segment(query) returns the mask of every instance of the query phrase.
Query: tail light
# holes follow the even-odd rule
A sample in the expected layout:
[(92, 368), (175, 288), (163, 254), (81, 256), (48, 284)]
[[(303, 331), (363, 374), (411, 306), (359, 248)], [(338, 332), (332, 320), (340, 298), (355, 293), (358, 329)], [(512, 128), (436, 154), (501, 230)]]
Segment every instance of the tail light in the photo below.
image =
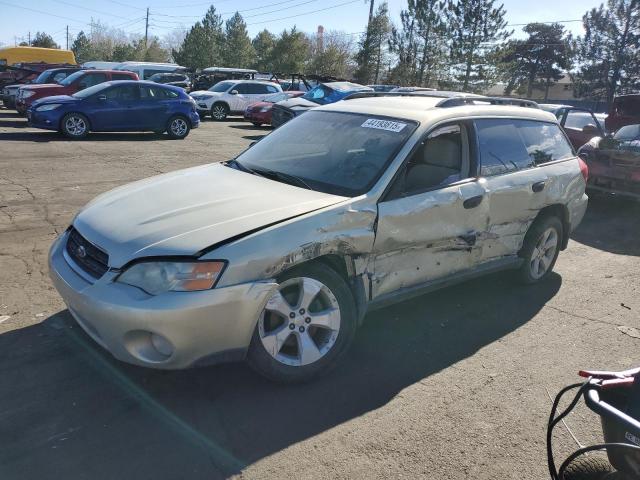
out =
[(578, 157), (579, 167), (580, 165), (580, 171), (586, 183), (588, 182), (589, 173), (589, 169), (587, 164), (586, 163), (582, 158)]

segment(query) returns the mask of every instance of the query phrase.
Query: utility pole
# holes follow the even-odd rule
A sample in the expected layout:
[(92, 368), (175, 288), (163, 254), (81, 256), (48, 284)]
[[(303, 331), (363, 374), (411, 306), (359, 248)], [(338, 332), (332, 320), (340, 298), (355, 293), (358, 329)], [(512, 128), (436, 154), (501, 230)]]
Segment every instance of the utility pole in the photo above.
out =
[(147, 48), (148, 35), (149, 15), (149, 7), (147, 7), (146, 11), (146, 15), (145, 34), (145, 43), (144, 41), (145, 51)]
[(69, 47), (69, 28), (67, 24), (66, 29), (66, 48), (68, 51)]
[(31, 46), (31, 41), (30, 30), (28, 33), (28, 46)]

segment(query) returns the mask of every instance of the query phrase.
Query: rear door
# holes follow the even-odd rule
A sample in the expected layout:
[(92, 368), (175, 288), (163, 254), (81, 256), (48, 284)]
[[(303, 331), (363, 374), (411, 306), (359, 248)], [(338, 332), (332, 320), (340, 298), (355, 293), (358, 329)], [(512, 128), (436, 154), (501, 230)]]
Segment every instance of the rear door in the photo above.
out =
[(550, 166), (552, 162), (573, 158), (571, 147), (557, 124), (527, 120), (489, 118), (475, 120), (480, 158), (480, 174), (485, 179), (488, 192), (489, 215), (487, 229), (483, 234), (484, 240), (482, 255), (483, 261), (494, 260), (502, 257), (516, 255), (521, 249), (525, 234), (538, 213), (544, 206), (557, 202), (566, 194), (567, 182), (572, 180), (576, 172)]
[(468, 269), (475, 265), (480, 257), (482, 245), (480, 233), (486, 228), (488, 217), (488, 206), (485, 186), (475, 178), (476, 166), (469, 140), (472, 136), (469, 122), (452, 122), (438, 127), (429, 133), (411, 154), (398, 174), (385, 198), (378, 205), (378, 221), (374, 246), (374, 276), (372, 284), (372, 296), (377, 298), (443, 278)]
[(141, 129), (161, 130), (165, 128), (168, 118), (169, 100), (167, 94), (167, 90), (161, 87), (150, 86), (146, 85), (140, 85), (140, 101), (136, 107), (136, 117)]

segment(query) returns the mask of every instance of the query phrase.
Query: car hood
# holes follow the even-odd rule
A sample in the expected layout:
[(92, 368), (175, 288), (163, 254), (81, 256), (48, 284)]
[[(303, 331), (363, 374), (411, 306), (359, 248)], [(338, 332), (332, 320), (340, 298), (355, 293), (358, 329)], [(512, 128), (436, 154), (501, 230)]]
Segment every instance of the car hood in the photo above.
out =
[(300, 188), (247, 173), (219, 164), (211, 164), (161, 175), (120, 187), (99, 196), (80, 211), (73, 222), (74, 227), (88, 240), (109, 253), (109, 267), (118, 268), (136, 258), (155, 256), (193, 255), (215, 244), (284, 220), (344, 201), (347, 198)]
[(220, 95), (225, 92), (213, 92), (206, 90), (197, 90), (199, 91), (194, 91), (189, 93), (189, 95), (194, 96), (208, 96), (213, 97), (220, 96)]
[(50, 83), (52, 84), (33, 84), (26, 86), (23, 87), (24, 89), (29, 90), (36, 90), (34, 91), (42, 90), (61, 89), (65, 88), (62, 85), (54, 83)]
[(312, 108), (320, 106), (320, 105), (316, 103), (306, 99), (300, 98), (292, 98), (292, 99), (281, 101), (276, 104), (292, 110), (306, 110)]
[(47, 96), (37, 100), (33, 101), (32, 107), (36, 107), (43, 104), (65, 104), (78, 102), (80, 99), (67, 95), (56, 95), (54, 96)]

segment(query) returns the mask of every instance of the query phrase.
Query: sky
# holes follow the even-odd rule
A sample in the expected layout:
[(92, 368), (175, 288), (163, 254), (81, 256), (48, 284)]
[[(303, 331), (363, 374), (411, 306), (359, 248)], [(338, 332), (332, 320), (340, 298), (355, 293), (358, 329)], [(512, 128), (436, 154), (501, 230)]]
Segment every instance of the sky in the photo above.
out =
[[(146, 8), (150, 11), (149, 34), (161, 37), (181, 26), (187, 28), (202, 16), (212, 2), (202, 0), (0, 0), (0, 46), (8, 46), (27, 39), (29, 32), (46, 31), (64, 48), (66, 44), (66, 28), (69, 27), (70, 43), (80, 30), (90, 31), (91, 21), (99, 21), (112, 27), (117, 27), (131, 34), (144, 35)], [(213, 2), (225, 20), (238, 9), (247, 22), (249, 34), (253, 36), (259, 31), (266, 28), (273, 32), (279, 32), (294, 25), (300, 30), (313, 33), (319, 25), (324, 25), (325, 31), (337, 30), (352, 34), (357, 40), (357, 34), (363, 31), (368, 17), (368, 0), (218, 0)], [(603, 0), (538, 0), (534, 2), (518, 0), (504, 0), (509, 24), (521, 24), (536, 21), (545, 22), (565, 20), (580, 20), (586, 11), (601, 4)], [(388, 0), (392, 20), (399, 23), (399, 13), (406, 5), (406, 0)], [(583, 32), (581, 22), (563, 23), (576, 36)], [(517, 37), (522, 37), (521, 26), (513, 25)]]

